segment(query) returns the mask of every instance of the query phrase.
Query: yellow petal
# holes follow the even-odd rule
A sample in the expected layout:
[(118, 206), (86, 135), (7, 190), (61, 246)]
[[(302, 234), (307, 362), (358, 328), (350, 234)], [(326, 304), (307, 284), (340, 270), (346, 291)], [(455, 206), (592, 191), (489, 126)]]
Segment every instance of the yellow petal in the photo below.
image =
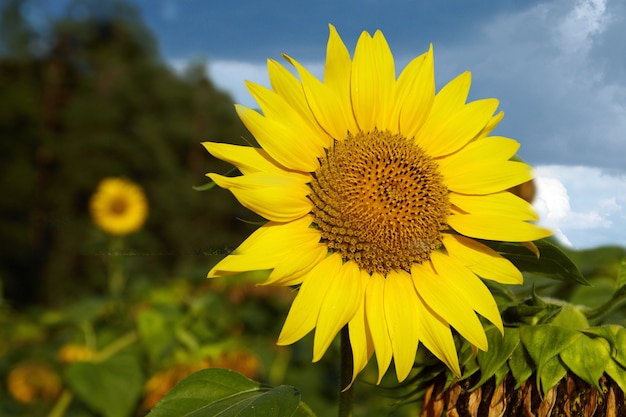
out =
[[(487, 339), (480, 321), (474, 312), (473, 303), (468, 301), (466, 295), (462, 293), (456, 281), (462, 278), (454, 276), (443, 276), (437, 273), (428, 261), (421, 264), (414, 264), (411, 270), (414, 285), (417, 292), (427, 305), (460, 333), (466, 339), (472, 344), (484, 350), (487, 348)], [(433, 252), (430, 256), (438, 254)], [(489, 293), (489, 297), (493, 299)]]
[(340, 269), (342, 263), (341, 258), (338, 254), (333, 254), (326, 258), (307, 274), (291, 307), (277, 342), (278, 345), (289, 345), (299, 340), (307, 334), (317, 325), (319, 313), (329, 288), (334, 284), (337, 279), (336, 271)]
[(459, 150), (479, 134), (490, 120), (498, 105), (498, 100), (494, 99), (484, 99), (469, 103), (450, 115), (447, 119), (443, 120), (436, 118), (429, 118), (425, 124), (415, 137), (416, 143), (426, 151), (431, 157), (438, 157), (450, 154)]
[(471, 73), (465, 71), (445, 85), (435, 96), (432, 107), (426, 122), (434, 126), (443, 124), (455, 113), (462, 109), (465, 105), (471, 84)]
[[(237, 167), (243, 175), (261, 172), (280, 174), (286, 172), (294, 174), (299, 172), (290, 170), (276, 162), (264, 149), (253, 147), (211, 142), (202, 142), (203, 146), (215, 157), (225, 161)], [(301, 173), (304, 182), (311, 176), (308, 173)]]
[(324, 149), (331, 145), (331, 138), (317, 126), (317, 129), (310, 126), (306, 119), (302, 117), (288, 102), (285, 98), (273, 91), (261, 85), (248, 81), (247, 80), (246, 85), (248, 90), (259, 104), (262, 111), (266, 118), (278, 120), (290, 129), (296, 135), (291, 140), (292, 142), (315, 155), (324, 155)]
[(480, 214), (485, 214), (508, 217), (514, 218), (518, 220), (525, 220), (538, 221), (538, 216), (532, 205), (523, 199), (507, 191), (485, 195), (469, 195), (453, 193), (449, 193), (449, 201), (465, 213)]
[(420, 327), (419, 331), (421, 343), (438, 358), (447, 365), (450, 370), (452, 370), (455, 375), (460, 378), (461, 374), (457, 351), (449, 325), (444, 319), (425, 304), (421, 297), (418, 296), (416, 304), (420, 313), (418, 323)]
[(365, 291), (365, 308), (367, 323), (373, 341), (376, 356), (379, 373), (378, 383), (380, 383), (390, 364), (393, 354), (392, 346), (387, 327), (387, 322), (385, 317), (384, 302), (384, 298), (385, 278), (380, 274), (376, 272), (372, 274)]
[(385, 282), (384, 295), (384, 307), (388, 330), (391, 341), (397, 378), (399, 382), (405, 380), (414, 365), (420, 335), (418, 322), (420, 315), (417, 307), (418, 297), (409, 274), (403, 271), (390, 271), (387, 275)]
[(262, 256), (268, 256), (278, 250), (287, 250), (294, 245), (306, 242), (314, 243), (319, 241), (321, 234), (317, 229), (310, 227), (313, 221), (313, 216), (308, 215), (287, 223), (269, 222), (265, 224), (252, 233), (234, 252), (238, 254), (249, 254), (253, 253)]
[[(374, 346), (370, 332), (366, 325), (365, 306), (364, 300), (362, 300), (359, 305), (357, 312), (348, 324), (350, 341), (353, 355), (353, 377), (350, 386), (357, 376), (366, 366), (374, 351)], [(369, 273), (360, 270), (361, 283), (362, 287), (366, 288), (370, 279)], [(345, 389), (347, 387), (341, 387)]]
[(333, 25), (329, 25), (330, 32), (327, 47), (326, 61), (324, 73), (324, 84), (337, 93), (337, 97), (341, 104), (342, 109), (346, 112), (351, 111), (350, 88), (351, 68), (352, 64), (349, 52)]
[(529, 166), (525, 163), (513, 161), (505, 161), (488, 159), (484, 159), (457, 165), (450, 164), (446, 165), (445, 169), (440, 166), (440, 170), (444, 177), (444, 180), (449, 190), (463, 194), (475, 194), (479, 195), (490, 194), (500, 192), (527, 181), (534, 177)]
[(540, 254), (539, 250), (535, 244), (533, 242), (529, 241), (527, 242), (522, 242), (523, 245), (537, 257), (538, 260), (540, 258)]
[(268, 71), (271, 85), (274, 91), (284, 99), (300, 116), (309, 126), (323, 142), (327, 143), (326, 147), (331, 143), (332, 139), (328, 134), (318, 123), (310, 109), (301, 83), (291, 72), (274, 60), (268, 60)]
[(317, 158), (323, 155), (317, 153), (314, 141), (302, 140), (300, 132), (296, 131), (280, 120), (265, 117), (253, 110), (239, 105), (234, 106), (238, 114), (243, 123), (256, 139), (263, 149), (277, 161), (286, 167), (297, 171), (308, 172), (315, 172), (319, 167), (319, 163)]
[(492, 295), (489, 290), (485, 285), (476, 275), (466, 268), (457, 260), (439, 252), (432, 252), (431, 258), (434, 268), (441, 280), (447, 283), (448, 288), (454, 288), (454, 291), (462, 295), (465, 301), (471, 305), (472, 309), (487, 319), (503, 332), (503, 326), (501, 317), (496, 303)]
[(376, 128), (383, 130), (390, 128), (390, 122), (394, 101), (395, 71), (393, 56), (381, 31), (376, 31), (373, 38), (366, 32), (362, 32), (355, 49), (352, 66), (351, 89), (352, 106), (357, 123), (361, 131), (367, 132), (372, 131)]
[(229, 255), (224, 258), (211, 270), (207, 276), (209, 278), (213, 278), (222, 276), (238, 274), (246, 271), (265, 270), (273, 268), (276, 261), (268, 258), (262, 258), (233, 254), (234, 255)]
[(311, 211), (311, 203), (306, 196), (310, 193), (310, 188), (303, 181), (301, 175), (259, 173), (234, 177), (227, 177), (213, 173), (207, 174), (217, 185), (230, 191), (242, 205), (269, 220), (280, 222), (292, 221), (305, 215)]
[(524, 242), (538, 240), (553, 234), (550, 230), (533, 224), (508, 217), (479, 214), (456, 214), (448, 217), (448, 224), (455, 230), (461, 234), (474, 238), (491, 240), (515, 242)]
[(305, 93), (308, 105), (320, 126), (334, 139), (341, 140), (347, 136), (348, 131), (356, 132), (357, 128), (351, 108), (345, 107), (345, 102), (341, 97), (339, 92), (322, 83), (300, 64), (292, 58), (284, 56), (296, 69), (302, 81), (302, 85)]
[(455, 259), (478, 276), (505, 284), (522, 284), (523, 280), (522, 273), (507, 259), (503, 257), (494, 250), (473, 239), (463, 236), (448, 234), (443, 236), (443, 243), (450, 256)]
[(504, 113), (505, 112), (501, 111), (495, 115), (491, 118), (487, 124), (480, 133), (478, 137), (487, 137), (499, 123), (502, 119), (504, 117)]
[(313, 361), (319, 361), (341, 328), (353, 319), (363, 301), (364, 293), (364, 289), (362, 279), (358, 265), (352, 261), (348, 261), (333, 272), (329, 271), (333, 276), (331, 284), (323, 298), (314, 339), (314, 350)]
[(291, 252), (275, 264), (269, 278), (261, 285), (270, 285), (293, 286), (301, 283), (305, 274), (314, 266), (321, 262), (328, 255), (328, 247), (324, 244), (318, 243), (314, 245), (308, 243), (305, 245), (297, 246), (293, 246)]
[[(314, 252), (319, 245), (320, 235), (317, 230), (309, 227), (312, 219), (309, 215), (295, 221), (287, 223), (281, 223), (269, 222), (259, 228), (253, 233), (230, 255), (219, 262), (208, 274), (209, 278), (254, 270), (272, 269), (287, 258), (295, 260), (304, 259), (309, 252)], [(293, 254), (296, 247), (296, 255)]]
[[(396, 89), (397, 93), (394, 111), (391, 121), (399, 119), (398, 132), (408, 138), (413, 138), (421, 128), (426, 120), (429, 114), (434, 101), (435, 93), (434, 64), (433, 49), (431, 44), (428, 52), (416, 58), (409, 63), (399, 76)], [(394, 133), (394, 129), (390, 129)]]
[(497, 136), (492, 136), (477, 140), (469, 144), (459, 152), (441, 160), (440, 164), (444, 169), (449, 166), (460, 165), (482, 160), (509, 160), (516, 153), (520, 146), (519, 142), (513, 139)]

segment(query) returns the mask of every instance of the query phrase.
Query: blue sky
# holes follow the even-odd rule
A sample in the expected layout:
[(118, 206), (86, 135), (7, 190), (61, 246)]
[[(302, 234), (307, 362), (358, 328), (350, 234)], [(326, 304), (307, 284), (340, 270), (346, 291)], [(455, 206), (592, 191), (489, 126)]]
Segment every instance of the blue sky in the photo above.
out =
[[(321, 76), (329, 23), (334, 25), (351, 50), (361, 31), (381, 29), (390, 44), (399, 68), (434, 44), (436, 77), (439, 88), (462, 71), (470, 70), (474, 76), (470, 98), (497, 97), (506, 116), (494, 133), (515, 138), (522, 143), (520, 155), (537, 168), (538, 195), (535, 204), (545, 225), (553, 228), (564, 243), (580, 248), (609, 244), (626, 245), (626, 79), (626, 3), (622, 0), (557, 0), (535, 1), (494, 0), (477, 1), (459, 0), (320, 0), (316, 1), (276, 0), (254, 1), (234, 0), (127, 0), (137, 7), (143, 20), (156, 35), (163, 58), (176, 69), (182, 68), (192, 59), (206, 59), (208, 73), (218, 86), (231, 93), (237, 103), (257, 107), (244, 88), (245, 78), (267, 85), (266, 58), (280, 59), (282, 53), (288, 53)], [(63, 10), (71, 0), (32, 0), (54, 14)], [(35, 16), (38, 12), (33, 8), (28, 12)], [(225, 141), (229, 138), (206, 138)]]

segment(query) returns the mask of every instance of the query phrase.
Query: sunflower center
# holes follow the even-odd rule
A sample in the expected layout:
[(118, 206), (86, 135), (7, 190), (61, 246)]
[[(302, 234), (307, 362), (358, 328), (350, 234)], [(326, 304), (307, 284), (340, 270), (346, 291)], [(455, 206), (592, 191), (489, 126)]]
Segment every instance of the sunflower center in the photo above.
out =
[(114, 197), (109, 204), (109, 209), (112, 215), (116, 215), (120, 216), (127, 212), (128, 208), (128, 200), (122, 197)]
[(321, 166), (313, 175), (311, 183), (312, 192), (309, 196), (313, 204), (314, 223), (322, 233), (322, 240), (330, 249), (340, 253), (344, 260), (353, 260), (363, 269), (371, 273), (375, 271), (384, 274), (392, 270), (410, 270), (411, 265), (429, 259), (430, 253), (441, 246), (441, 231), (447, 228), (447, 218), (450, 208), (447, 188), (439, 171), (437, 163), (410, 139), (385, 131), (374, 130), (347, 136), (344, 140), (335, 142), (321, 161)]

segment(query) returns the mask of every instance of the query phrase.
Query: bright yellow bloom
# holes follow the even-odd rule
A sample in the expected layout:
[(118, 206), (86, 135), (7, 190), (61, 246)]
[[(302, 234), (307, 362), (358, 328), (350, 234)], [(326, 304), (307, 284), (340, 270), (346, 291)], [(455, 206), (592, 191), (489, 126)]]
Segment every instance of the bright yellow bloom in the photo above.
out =
[(191, 374), (197, 371), (208, 367), (208, 363), (202, 362), (191, 364), (177, 364), (172, 366), (153, 375), (144, 385), (145, 396), (142, 405), (143, 409), (147, 411), (153, 408), (160, 399), (172, 388), (179, 382)]
[(21, 362), (12, 369), (7, 378), (7, 388), (11, 395), (18, 401), (25, 403), (32, 403), (40, 400), (47, 401), (52, 401), (57, 398), (61, 391), (62, 387), (62, 383), (60, 377), (50, 367), (45, 364), (36, 362)]
[(268, 61), (271, 90), (251, 82), (246, 85), (260, 106), (262, 113), (237, 105), (238, 114), (259, 143), (260, 148), (214, 143), (203, 143), (211, 154), (235, 165), (243, 175), (235, 177), (207, 174), (216, 184), (231, 191), (241, 204), (269, 220), (209, 272), (209, 278), (254, 270), (272, 269), (266, 284), (300, 287), (277, 342), (281, 345), (291, 344), (315, 329), (313, 361), (319, 361), (342, 326), (348, 325), (354, 360), (354, 377), (363, 369), (375, 351), (381, 379), (393, 359), (398, 380), (405, 380), (411, 369), (420, 342), (459, 376), (460, 370), (451, 327), (479, 349), (487, 350), (487, 338), (476, 312), (502, 330), (502, 322), (494, 298), (479, 277), (507, 284), (522, 283), (522, 276), (512, 263), (475, 239), (522, 242), (545, 238), (550, 232), (531, 223), (538, 218), (530, 204), (505, 190), (533, 178), (529, 165), (511, 160), (520, 144), (506, 137), (487, 136), (503, 117), (494, 98), (466, 103), (471, 80), (468, 72), (458, 76), (435, 94), (433, 49), (412, 60), (397, 78), (392, 54), (382, 32), (360, 35), (353, 58), (331, 25), (323, 82), (313, 76), (293, 58), (285, 56), (299, 74), (299, 79), (273, 59)]
[(61, 347), (58, 352), (58, 357), (59, 361), (63, 363), (82, 362), (86, 362), (93, 361), (96, 357), (96, 352), (92, 349), (86, 346), (78, 344), (66, 344)]
[(125, 235), (141, 229), (148, 215), (148, 205), (147, 200), (141, 188), (134, 183), (128, 180), (120, 178), (105, 178), (99, 185), (97, 190), (92, 197), (90, 201), (90, 209), (93, 220), (97, 226), (106, 232), (115, 235)]

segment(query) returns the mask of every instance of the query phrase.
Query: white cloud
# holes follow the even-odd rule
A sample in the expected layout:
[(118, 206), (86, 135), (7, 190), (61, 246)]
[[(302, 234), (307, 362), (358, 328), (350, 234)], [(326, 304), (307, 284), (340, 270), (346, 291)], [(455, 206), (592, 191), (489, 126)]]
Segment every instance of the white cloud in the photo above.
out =
[(248, 92), (245, 86), (245, 81), (251, 81), (268, 87), (269, 83), (267, 72), (267, 64), (264, 62), (255, 63), (239, 61), (223, 61), (219, 61), (209, 62), (207, 71), (209, 76), (217, 86), (231, 94), (236, 103), (253, 108), (259, 107), (256, 102)]
[[(267, 73), (267, 64), (264, 62), (251, 62), (228, 60), (216, 60), (207, 64), (206, 73), (218, 88), (230, 94), (235, 103), (241, 104), (248, 107), (255, 108), (258, 106), (253, 98), (246, 89), (245, 82), (247, 80), (266, 86), (270, 86)], [(168, 61), (169, 66), (177, 72), (182, 73), (190, 61), (182, 59), (172, 59)]]
[(554, 230), (557, 238), (565, 244), (578, 248), (591, 247), (608, 244), (626, 245), (626, 186), (626, 176), (610, 175), (597, 168), (578, 166), (565, 166), (551, 165), (536, 167), (536, 177), (537, 193), (534, 204), (540, 216), (540, 223)]
[(601, 34), (606, 26), (610, 21), (610, 16), (607, 15), (607, 0), (579, 0), (574, 7), (561, 21), (557, 28), (557, 37), (558, 43), (565, 52), (570, 53), (588, 53), (595, 35)]

